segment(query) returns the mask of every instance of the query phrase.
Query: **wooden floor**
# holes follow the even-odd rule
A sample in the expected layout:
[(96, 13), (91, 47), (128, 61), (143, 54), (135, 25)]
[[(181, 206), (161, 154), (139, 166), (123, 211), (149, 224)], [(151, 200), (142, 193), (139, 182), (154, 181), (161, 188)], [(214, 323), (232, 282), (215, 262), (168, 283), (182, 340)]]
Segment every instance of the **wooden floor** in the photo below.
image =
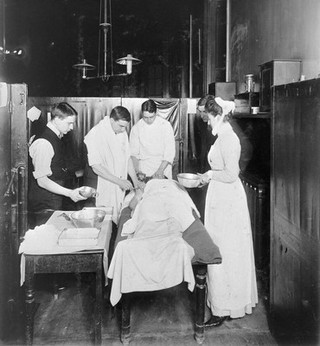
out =
[[(55, 345), (82, 346), (93, 345), (93, 322), (92, 317), (94, 296), (92, 292), (90, 283), (93, 278), (88, 275), (79, 277), (68, 275), (60, 277), (60, 286), (66, 288), (59, 290), (59, 299), (54, 299), (51, 288), (51, 275), (38, 276), (36, 282), (36, 296), (37, 308), (34, 327), (34, 345)], [(152, 293), (136, 294), (132, 303), (131, 318), (132, 346), (157, 345), (196, 345), (193, 335), (194, 331), (194, 294), (188, 291), (185, 283), (170, 289)], [(268, 326), (266, 308), (267, 297), (263, 291), (261, 282), (259, 284), (260, 297), (258, 306), (254, 310), (252, 315), (248, 315), (244, 318), (227, 321), (220, 327), (206, 330), (204, 345), (220, 346), (259, 345), (279, 345), (270, 334)], [(112, 308), (107, 298), (109, 289), (106, 289), (103, 310), (102, 337), (102, 345), (116, 346), (121, 345), (119, 334), (119, 309)], [(6, 344), (19, 346), (23, 344), (22, 336), (15, 335)]]

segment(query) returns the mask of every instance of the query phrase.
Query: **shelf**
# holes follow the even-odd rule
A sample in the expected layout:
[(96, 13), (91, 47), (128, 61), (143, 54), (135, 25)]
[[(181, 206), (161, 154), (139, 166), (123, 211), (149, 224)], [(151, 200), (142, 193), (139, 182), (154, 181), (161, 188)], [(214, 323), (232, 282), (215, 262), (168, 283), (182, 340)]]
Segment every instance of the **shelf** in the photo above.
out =
[(259, 119), (271, 119), (272, 114), (271, 113), (271, 112), (262, 112), (257, 114), (247, 113), (233, 113), (233, 118), (242, 118)]
[(234, 95), (235, 97), (235, 99), (249, 99), (249, 97), (259, 97), (259, 92), (243, 92), (245, 93), (241, 93)]

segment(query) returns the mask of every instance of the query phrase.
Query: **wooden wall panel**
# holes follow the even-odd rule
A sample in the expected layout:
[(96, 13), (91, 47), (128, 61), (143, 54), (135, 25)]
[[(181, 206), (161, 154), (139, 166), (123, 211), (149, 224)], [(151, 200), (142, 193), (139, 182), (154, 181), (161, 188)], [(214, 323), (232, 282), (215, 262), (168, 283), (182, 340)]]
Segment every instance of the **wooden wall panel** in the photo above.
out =
[(276, 156), (281, 159), (277, 160), (277, 165), (274, 166), (274, 174), (277, 178), (275, 181), (275, 189), (277, 193), (275, 196), (275, 201), (276, 207), (283, 215), (287, 215), (289, 221), (295, 224), (299, 224), (299, 212), (300, 208), (299, 203), (299, 176), (300, 172), (298, 168), (299, 162), (299, 149), (300, 143), (299, 136), (300, 116), (300, 108), (299, 103), (296, 99), (292, 98), (290, 103), (287, 102), (286, 90), (284, 89), (282, 93), (277, 93), (277, 107), (274, 112), (274, 140), (276, 143)]
[(319, 162), (320, 152), (320, 79), (313, 80), (276, 87), (274, 96), (273, 143), (271, 190), (271, 242), (270, 309), (272, 318), (272, 327), (276, 333), (281, 328), (292, 337), (297, 337), (311, 345), (319, 338), (319, 290), (320, 286), (319, 263), (320, 243), (319, 230), (320, 211), (319, 186), (320, 166)]

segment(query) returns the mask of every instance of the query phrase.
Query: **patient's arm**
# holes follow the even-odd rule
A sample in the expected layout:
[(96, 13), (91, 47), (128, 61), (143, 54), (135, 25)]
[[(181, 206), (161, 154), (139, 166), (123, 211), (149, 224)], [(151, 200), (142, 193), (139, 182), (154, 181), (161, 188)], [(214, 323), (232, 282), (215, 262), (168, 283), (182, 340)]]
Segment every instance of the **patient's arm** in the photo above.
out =
[(129, 203), (129, 206), (132, 211), (132, 213), (133, 213), (138, 203), (141, 199), (143, 194), (143, 191), (139, 189), (137, 189), (136, 188), (135, 193), (133, 197)]

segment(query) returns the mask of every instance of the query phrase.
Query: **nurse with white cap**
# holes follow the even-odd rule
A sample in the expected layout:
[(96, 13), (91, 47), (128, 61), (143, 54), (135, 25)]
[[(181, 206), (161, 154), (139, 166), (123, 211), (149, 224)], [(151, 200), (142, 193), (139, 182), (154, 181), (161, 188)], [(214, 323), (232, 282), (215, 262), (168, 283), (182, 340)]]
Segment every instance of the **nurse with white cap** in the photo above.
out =
[(239, 163), (241, 148), (239, 139), (228, 122), (235, 107), (234, 101), (224, 101), (219, 96), (206, 102), (205, 109), (208, 114), (213, 135), (219, 136), (208, 153), (208, 159), (211, 169), (200, 176), (203, 184), (209, 184), (206, 198), (205, 211), (205, 226), (213, 240), (219, 247), (222, 257), (222, 263), (218, 265), (208, 265), (208, 281), (207, 304), (211, 311), (211, 316), (205, 324), (206, 327), (219, 326), (228, 318), (240, 318), (251, 313), (258, 301), (251, 226), (246, 196), (242, 183), (239, 177)]

